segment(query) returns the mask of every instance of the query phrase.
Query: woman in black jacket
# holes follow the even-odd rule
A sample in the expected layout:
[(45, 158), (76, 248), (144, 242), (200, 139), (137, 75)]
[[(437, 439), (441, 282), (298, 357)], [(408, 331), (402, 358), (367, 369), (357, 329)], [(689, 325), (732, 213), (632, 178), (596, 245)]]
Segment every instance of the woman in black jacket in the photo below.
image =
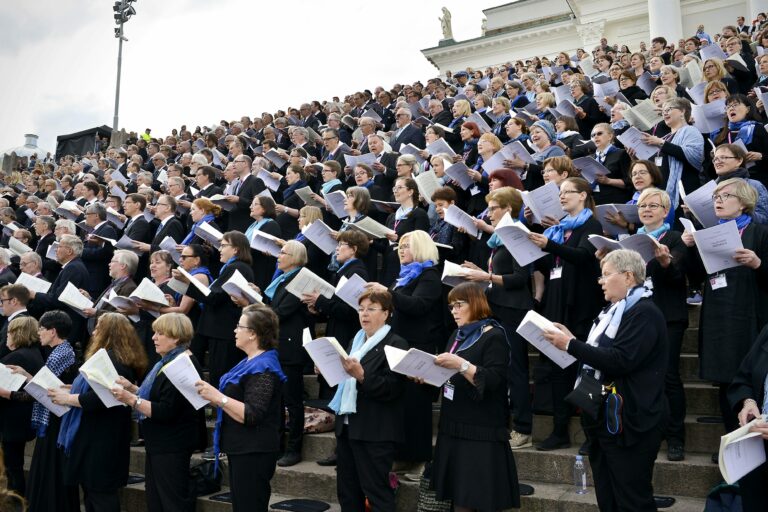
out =
[[(541, 312), (548, 319), (565, 324), (579, 336), (585, 338), (602, 303), (599, 287), (596, 281), (599, 274), (598, 263), (594, 256), (594, 248), (587, 238), (592, 234), (602, 235), (602, 227), (593, 214), (594, 202), (589, 184), (583, 178), (567, 178), (560, 184), (560, 203), (567, 216), (561, 219), (560, 223), (545, 230), (543, 234), (531, 233), (528, 238), (550, 255), (535, 262), (534, 280), (537, 290), (542, 287)], [(563, 369), (546, 357), (541, 356), (539, 363), (549, 373), (552, 389), (553, 419), (553, 433), (536, 447), (540, 450), (550, 450), (570, 446), (568, 427), (573, 409), (563, 399), (573, 388), (576, 372), (574, 365)]]
[[(409, 346), (434, 355), (444, 340), (442, 288), (438, 267), (439, 259), (437, 247), (425, 231), (417, 230), (403, 235), (398, 246), (398, 254), (400, 261), (400, 275), (390, 288), (394, 310), (391, 323), (393, 333), (407, 340)], [(404, 408), (410, 426), (405, 433), (404, 443), (398, 447), (395, 456), (400, 470), (411, 470), (417, 474), (421, 473), (420, 465), (431, 458), (432, 448), (432, 411), (431, 404), (434, 398), (433, 387), (409, 381), (405, 385)], [(383, 293), (388, 291), (383, 285), (369, 282), (368, 289)]]
[[(25, 495), (24, 454), (26, 443), (34, 438), (35, 434), (31, 425), (33, 403), (23, 390), (16, 391), (0, 388), (0, 419), (3, 457), (8, 477), (8, 489)], [(8, 328), (7, 347), (12, 351), (1, 359), (2, 364), (20, 367), (29, 375), (35, 375), (44, 364), (40, 350), (37, 321), (31, 317), (22, 315), (10, 321)]]
[[(601, 261), (602, 275), (599, 280), (606, 300), (610, 303), (598, 316), (586, 337), (577, 336), (562, 324), (556, 323), (557, 331), (547, 331), (542, 334), (556, 347), (575, 357), (581, 364), (581, 381), (597, 381), (598, 385), (611, 386), (607, 396), (599, 399), (596, 418), (583, 413), (582, 417), (588, 441), (589, 459), (593, 474), (598, 507), (602, 510), (656, 511), (652, 480), (654, 464), (661, 442), (667, 409), (664, 393), (664, 375), (667, 368), (668, 353), (665, 318), (650, 296), (652, 292), (644, 287), (646, 264), (637, 252), (617, 249)], [(617, 408), (621, 411), (618, 419), (613, 413)]]
[(402, 350), (408, 350), (407, 342), (393, 332), (386, 322), (394, 310), (391, 295), (387, 292), (368, 290), (359, 297), (359, 318), (362, 329), (355, 335), (348, 358), (341, 363), (350, 377), (340, 383), (330, 406), (337, 415), (335, 425), (338, 458), (337, 475), (337, 493), (342, 512), (357, 512), (365, 509), (366, 497), (374, 511), (395, 512), (395, 494), (389, 483), (389, 474), (393, 463), (396, 443), (401, 442), (406, 422), (403, 413), (402, 399), (405, 377), (392, 371), (387, 362), (384, 348), (389, 345)]
[[(253, 278), (251, 263), (251, 250), (245, 235), (237, 231), (229, 231), (223, 235), (220, 247), (220, 260), (223, 264), (217, 279), (210, 284), (207, 296), (194, 285), (189, 285), (185, 293), (202, 305), (203, 309), (197, 327), (197, 333), (208, 347), (209, 357), (210, 381), (217, 384), (221, 376), (232, 368), (244, 355), (235, 345), (233, 331), (241, 310), (232, 301), (228, 293), (221, 288), (237, 270), (247, 281), (252, 282)], [(173, 270), (174, 277), (183, 282), (189, 282), (178, 270)]]
[[(49, 391), (49, 396), (55, 404), (69, 406), (70, 410), (64, 415), (58, 438), (59, 445), (63, 447), (65, 456), (64, 469), (64, 485), (82, 486), (85, 499), (86, 510), (119, 512), (120, 506), (118, 490), (127, 484), (130, 452), (131, 424), (131, 410), (126, 407), (107, 407), (81, 374), (74, 381), (70, 390), (61, 389)], [(86, 361), (103, 348), (118, 374), (134, 384), (142, 377), (146, 369), (147, 357), (136, 333), (128, 318), (119, 313), (108, 312), (99, 317), (85, 355)]]
[[(204, 440), (201, 447), (201, 433), (205, 420), (202, 411), (198, 412), (171, 382), (161, 370), (177, 358), (185, 353), (194, 333), (191, 321), (182, 313), (168, 313), (157, 318), (152, 325), (155, 350), (161, 358), (148, 373), (140, 387), (123, 378), (117, 381), (122, 387), (114, 389), (115, 398), (136, 410), (141, 422), (146, 449), (145, 467), (147, 502), (147, 510), (162, 512), (170, 511), (187, 512), (193, 510), (195, 497), (189, 491), (189, 465), (192, 452), (205, 447)], [(202, 371), (193, 356), (183, 356), (190, 359), (184, 363), (193, 366), (199, 375)]]
[[(534, 305), (530, 284), (531, 266), (521, 267), (495, 233), (486, 244), (492, 249), (486, 271), (471, 263), (464, 263), (463, 266), (469, 268), (467, 279), (489, 285), (485, 292), (492, 311), (506, 331), (511, 350), (511, 355), (508, 373), (508, 387), (514, 422), (514, 430), (511, 437), (512, 449), (523, 448), (531, 445), (532, 421), (532, 413), (529, 388), (528, 343), (515, 332), (525, 315)], [(495, 228), (507, 213), (514, 219), (518, 218), (523, 204), (520, 192), (512, 187), (503, 187), (493, 191), (486, 196), (491, 223)]]
[(621, 72), (619, 79), (620, 92), (629, 100), (632, 106), (637, 105), (640, 101), (648, 98), (648, 96), (644, 90), (637, 85), (637, 76), (630, 70), (625, 70)]
[(631, 160), (626, 151), (617, 147), (613, 144), (614, 140), (614, 131), (609, 123), (599, 123), (592, 128), (591, 139), (595, 145), (595, 151), (594, 158), (610, 172), (606, 175), (597, 175), (595, 182), (594, 197), (596, 204), (625, 204), (632, 196), (632, 185), (629, 175)]
[(571, 80), (570, 85), (571, 93), (574, 99), (574, 104), (576, 107), (576, 119), (582, 138), (587, 139), (589, 138), (593, 128), (596, 124), (609, 121), (608, 115), (601, 111), (599, 105), (593, 97), (589, 95), (590, 89), (589, 84), (584, 80)]
[(199, 394), (217, 408), (217, 417), (214, 435), (214, 453), (223, 452), (227, 454), (233, 510), (237, 512), (251, 511), (267, 512), (271, 492), (270, 481), (275, 471), (275, 463), (280, 447), (281, 419), (281, 385), (287, 380), (278, 362), (277, 349), (279, 324), (274, 311), (259, 305), (244, 307), (235, 330), (236, 345), (247, 356), (222, 377), (221, 382), (217, 388), (201, 380), (196, 385)]
[[(251, 204), (250, 215), (255, 221), (247, 228), (245, 234), (250, 245), (259, 232), (278, 238), (283, 238), (281, 227), (274, 219), (276, 212), (276, 206), (273, 199), (263, 196), (255, 196)], [(276, 258), (270, 254), (265, 253), (251, 248), (252, 269), (254, 277), (253, 282), (260, 288), (265, 288), (271, 281), (274, 271), (276, 263)]]
[(278, 214), (275, 220), (279, 225), (284, 239), (293, 239), (299, 231), (298, 224), (299, 210), (305, 203), (296, 193), (297, 190), (308, 186), (306, 173), (300, 165), (289, 165), (286, 171), (284, 180), (288, 186), (283, 191), (281, 204), (276, 205), (276, 210)]

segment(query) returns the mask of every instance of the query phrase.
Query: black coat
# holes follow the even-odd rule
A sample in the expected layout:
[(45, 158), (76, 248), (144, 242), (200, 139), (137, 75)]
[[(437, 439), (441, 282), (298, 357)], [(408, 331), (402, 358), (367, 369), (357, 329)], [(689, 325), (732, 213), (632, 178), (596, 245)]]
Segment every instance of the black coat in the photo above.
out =
[[(276, 269), (276, 265), (277, 261), (275, 257), (263, 253), (263, 252), (252, 249), (251, 252), (253, 273), (254, 277), (253, 283), (263, 290), (270, 284), (273, 275)], [(279, 224), (275, 220), (270, 220), (261, 226), (259, 230), (270, 235), (280, 238), (284, 238)]]
[(621, 90), (621, 92), (630, 102), (632, 106), (637, 105), (640, 100), (648, 99), (648, 96), (643, 89), (636, 85), (634, 85)]
[(739, 368), (728, 389), (728, 401), (736, 414), (742, 409), (744, 400), (750, 398), (756, 401), (760, 410), (765, 398), (765, 383), (768, 372), (768, 329), (763, 328), (747, 355), (742, 361)]
[(151, 242), (151, 252), (155, 252), (160, 249), (160, 244), (165, 238), (169, 236), (177, 242), (178, 245), (185, 237), (186, 231), (184, 227), (178, 219), (174, 217), (171, 217), (162, 228), (158, 228)]
[(302, 337), (304, 328), (308, 326), (308, 312), (300, 299), (286, 290), (287, 285), (296, 277), (297, 273), (283, 280), (275, 291), (271, 301), (265, 295), (265, 299), (278, 317), (280, 325), (278, 350), (280, 363), (285, 366), (292, 365), (303, 365), (306, 358), (306, 354), (302, 346)]
[[(385, 356), (384, 347), (388, 345), (407, 350), (408, 342), (391, 331), (360, 360), (364, 373), (364, 381), (357, 384), (357, 413), (348, 415), (348, 435), (350, 440), (378, 442), (398, 442), (403, 439), (405, 422), (403, 415), (403, 394), (405, 377), (390, 370)], [(345, 422), (338, 416), (335, 425), (336, 435), (340, 436)]]
[[(33, 401), (25, 401), (0, 399), (0, 437), (5, 442), (19, 442), (32, 440), (35, 434), (31, 426), (31, 420)], [(28, 347), (19, 348), (9, 353), (0, 359), (1, 364), (19, 366), (33, 376), (43, 367), (44, 362), (39, 345), (33, 345)]]
[[(617, 392), (624, 398), (622, 413), (623, 430), (619, 443), (628, 446), (636, 442), (646, 433), (660, 426), (665, 422), (668, 411), (667, 401), (664, 395), (665, 377), (667, 371), (668, 353), (666, 323), (661, 312), (651, 299), (642, 299), (624, 313), (612, 344), (603, 344), (602, 339), (598, 340), (599, 346), (595, 347), (578, 340), (571, 340), (567, 351), (581, 362), (603, 372), (603, 382), (615, 382)], [(601, 422), (597, 428), (605, 428), (605, 423)]]
[(235, 206), (235, 208), (228, 212), (228, 230), (236, 230), (244, 233), (248, 227), (252, 222), (250, 215), (250, 207), (254, 197), (266, 188), (263, 182), (255, 177), (249, 174), (239, 188), (237, 195), (239, 199)]
[[(401, 146), (404, 145), (412, 144), (421, 149), (424, 149), (425, 145), (425, 139), (423, 134), (419, 128), (412, 124), (408, 124), (397, 137), (392, 137), (389, 142), (389, 143), (393, 151), (398, 152)], [(397, 132), (398, 128), (393, 127), (394, 131)]]
[(646, 276), (652, 280), (653, 286), (653, 301), (663, 313), (667, 322), (688, 322), (688, 309), (686, 301), (687, 293), (686, 277), (688, 269), (688, 249), (682, 240), (680, 232), (669, 231), (661, 238), (660, 243), (668, 247), (672, 258), (670, 265), (665, 270), (656, 259), (651, 260), (646, 266)]
[[(317, 311), (327, 318), (326, 335), (336, 338), (345, 349), (349, 350), (354, 336), (360, 329), (359, 316), (357, 311), (334, 294), (330, 300), (320, 294), (315, 304)], [(329, 282), (335, 286), (342, 277), (350, 278), (355, 273), (368, 282), (369, 276), (363, 260), (357, 259), (332, 275)]]
[(633, 189), (629, 175), (629, 168), (631, 164), (631, 159), (624, 149), (615, 149), (606, 155), (603, 164), (610, 172), (607, 177), (611, 179), (618, 179), (624, 181), (624, 188), (620, 188), (610, 185), (605, 185), (599, 184), (599, 193), (597, 190), (594, 194), (596, 204), (623, 204), (631, 199)]
[(51, 244), (56, 241), (56, 237), (54, 233), (50, 233), (38, 240), (35, 251), (40, 257), (42, 261), (42, 272), (46, 280), (51, 281), (55, 280), (56, 277), (61, 269), (61, 266), (54, 260), (47, 258), (47, 252)]
[[(106, 242), (100, 243), (95, 239), (93, 243), (87, 242), (84, 246), (81, 258), (89, 274), (89, 279), (85, 286), (91, 297), (96, 297), (100, 295), (109, 283), (110, 279), (108, 271), (108, 266), (114, 252), (114, 248), (110, 243)], [(104, 223), (90, 234), (95, 235), (115, 240), (121, 238), (115, 228), (110, 223)]]
[(403, 287), (390, 287), (394, 307), (394, 311), (391, 322), (392, 331), (406, 340), (410, 346), (429, 353), (435, 353), (444, 344), (445, 336), (445, 330), (443, 324), (442, 286), (440, 272), (437, 267), (431, 267), (423, 270), (421, 275)]
[(528, 310), (533, 308), (533, 300), (530, 285), (530, 266), (521, 267), (505, 246), (501, 246), (492, 253), (491, 266), (494, 275), (502, 275), (503, 285), (492, 285), (486, 289), (486, 296), (492, 310), (497, 306), (522, 310)]
[(34, 317), (39, 318), (44, 312), (56, 309), (60, 309), (68, 313), (73, 323), (71, 332), (76, 336), (80, 333), (80, 328), (83, 324), (84, 318), (67, 305), (59, 301), (58, 298), (62, 293), (68, 282), (70, 282), (78, 289), (85, 288), (90, 278), (89, 272), (80, 258), (76, 258), (65, 265), (57, 277), (53, 282), (47, 293), (37, 293), (34, 299), (28, 304), (27, 308)]
[(609, 122), (609, 117), (599, 109), (599, 105), (593, 97), (583, 97), (581, 102), (577, 102), (577, 106), (583, 109), (586, 115), (583, 119), (576, 117), (579, 132), (585, 140), (590, 140), (592, 128), (597, 124), (604, 122)]

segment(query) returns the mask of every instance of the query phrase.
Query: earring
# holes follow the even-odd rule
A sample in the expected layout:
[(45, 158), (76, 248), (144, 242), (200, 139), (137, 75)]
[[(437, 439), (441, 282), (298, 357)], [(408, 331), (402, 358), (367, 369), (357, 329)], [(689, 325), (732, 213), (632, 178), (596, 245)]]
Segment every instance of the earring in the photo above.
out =
[(252, 336), (251, 335), (250, 340), (254, 340), (254, 337)]

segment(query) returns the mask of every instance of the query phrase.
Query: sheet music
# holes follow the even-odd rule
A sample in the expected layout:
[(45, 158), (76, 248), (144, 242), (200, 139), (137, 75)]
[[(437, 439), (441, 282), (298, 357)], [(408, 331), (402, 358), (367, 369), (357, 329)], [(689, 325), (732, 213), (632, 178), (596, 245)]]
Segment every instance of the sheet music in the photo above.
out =
[[(232, 211), (236, 207), (237, 203), (231, 203), (227, 200), (225, 195), (221, 194), (215, 194), (209, 198), (212, 202), (220, 207), (225, 211)], [(235, 192), (231, 192), (231, 195), (237, 195), (233, 193)]]
[(474, 218), (455, 205), (450, 205), (445, 211), (444, 219), (447, 223), (459, 228), (464, 228), (467, 233), (471, 236), (478, 238), (480, 233), (478, 228), (474, 225)]
[(3, 389), (14, 392), (18, 391), (26, 382), (26, 377), (23, 375), (14, 373), (4, 364), (0, 363), (0, 389)]
[(524, 224), (512, 219), (507, 212), (497, 226), (495, 232), (520, 266), (525, 266), (547, 255), (527, 237), (531, 233)]
[(166, 236), (159, 245), (159, 248), (168, 252), (171, 256), (175, 263), (178, 265), (181, 263), (181, 253), (175, 248), (178, 244), (172, 237)]
[(420, 194), (429, 204), (433, 204), (432, 197), (436, 190), (441, 187), (441, 185), (433, 170), (428, 170), (430, 171), (423, 172), (414, 177)]
[(257, 175), (257, 178), (261, 179), (267, 188), (273, 191), (277, 191), (280, 186), (280, 180), (273, 177), (269, 172), (264, 169), (260, 169)]
[(259, 230), (255, 230), (250, 244), (251, 248), (258, 251), (266, 253), (274, 257), (278, 256), (281, 249), (281, 245), (277, 243), (278, 238)]
[(52, 260), (57, 261), (56, 253), (59, 245), (59, 242), (53, 242), (49, 247), (46, 253), (46, 258)]
[(82, 314), (82, 310), (89, 308), (93, 308), (94, 306), (93, 302), (87, 298), (69, 281), (66, 286), (58, 298), (58, 300), (73, 308), (78, 313)]
[(129, 297), (146, 301), (163, 306), (167, 306), (169, 305), (164, 293), (159, 287), (148, 278), (143, 278), (140, 283)]
[(345, 155), (345, 161), (349, 167), (353, 169), (360, 164), (364, 164), (370, 166), (377, 161), (376, 155), (372, 153), (366, 153), (358, 156), (352, 155)]
[(446, 259), (444, 262), (443, 272), (441, 278), (441, 282), (451, 287), (457, 286), (468, 281), (466, 277), (468, 274), (468, 269)]
[(248, 300), (250, 304), (258, 303), (263, 304), (263, 299), (261, 295), (252, 288), (249, 283), (239, 271), (235, 269), (235, 271), (229, 280), (222, 285), (223, 290), (230, 295), (243, 299), (243, 298)]
[(24, 286), (31, 291), (37, 293), (47, 293), (51, 286), (51, 283), (43, 279), (31, 275), (24, 272), (21, 272), (15, 282), (15, 284), (19, 284)]
[(120, 387), (116, 382), (119, 376), (105, 349), (100, 349), (83, 364), (79, 370), (81, 374), (87, 381), (104, 405), (108, 408), (126, 405), (114, 398), (111, 390), (115, 387)]
[(634, 149), (638, 159), (652, 160), (659, 152), (659, 148), (647, 144), (642, 141), (642, 137), (643, 133), (635, 127), (631, 127), (623, 133), (617, 136), (617, 138), (625, 147)]
[(308, 329), (305, 328), (303, 334), (303, 347), (307, 352), (320, 372), (331, 387), (338, 385), (341, 382), (351, 377), (344, 369), (342, 363), (341, 358), (349, 357), (344, 349), (335, 338), (330, 337), (320, 338), (312, 340)]
[(164, 366), (161, 371), (165, 374), (168, 379), (192, 406), (197, 410), (199, 410), (210, 402), (201, 397), (198, 393), (195, 385), (201, 378), (190, 358), (188, 354), (185, 352), (176, 357), (169, 363)]
[(386, 238), (387, 234), (394, 234), (394, 231), (381, 224), (369, 217), (365, 217), (353, 223), (344, 221), (344, 224), (361, 231), (370, 237), (375, 239)]
[(458, 183), (463, 190), (467, 190), (474, 185), (474, 181), (469, 173), (469, 169), (464, 162), (460, 161), (445, 168), (445, 174)]
[(574, 363), (576, 359), (565, 351), (559, 349), (550, 343), (543, 335), (544, 332), (553, 331), (557, 331), (557, 328), (546, 318), (531, 309), (525, 316), (516, 331), (520, 335), (550, 359), (563, 369)]
[(420, 350), (413, 348), (406, 351), (390, 345), (385, 345), (384, 350), (386, 359), (391, 370), (397, 373), (411, 377), (422, 379), (427, 383), (433, 386), (440, 387), (454, 375), (459, 372), (454, 369), (444, 368), (435, 364), (436, 356)]
[(199, 225), (195, 227), (194, 231), (195, 235), (196, 235), (212, 245), (218, 249), (220, 248), (222, 237), (223, 239), (223, 233), (222, 233), (207, 222), (204, 222)]
[(423, 165), (426, 160), (420, 155), (421, 149), (412, 144), (408, 144), (406, 145), (401, 145), (399, 152), (402, 156), (403, 154), (410, 155), (414, 157), (419, 165)]
[(306, 226), (301, 230), (304, 235), (308, 239), (324, 252), (329, 255), (334, 253), (338, 244), (331, 234), (332, 230), (321, 220), (317, 220)]
[(430, 155), (434, 156), (440, 154), (445, 153), (453, 157), (457, 155), (443, 137), (438, 139), (431, 143), (426, 146), (426, 149)]
[(286, 290), (300, 299), (306, 294), (317, 292), (329, 299), (333, 296), (335, 289), (334, 287), (305, 267), (304, 266), (286, 286)]
[(357, 310), (359, 306), (359, 298), (365, 290), (367, 282), (357, 274), (353, 274), (350, 278), (343, 276), (340, 278), (335, 289), (335, 294), (338, 297), (354, 309)]
[(562, 219), (566, 214), (560, 205), (559, 188), (554, 182), (550, 182), (531, 191), (526, 191), (521, 194), (526, 207), (527, 205), (536, 218), (540, 220), (548, 216), (558, 220)]
[(70, 410), (69, 406), (54, 404), (48, 396), (48, 389), (60, 389), (64, 384), (47, 366), (43, 366), (23, 388), (26, 392), (52, 413), (59, 417), (63, 416), (66, 412)]
[(340, 190), (338, 190), (324, 195), (327, 204), (331, 209), (335, 216), (341, 219), (347, 218), (349, 215), (344, 208), (344, 202), (346, 198), (346, 193)]
[(719, 224), (719, 218), (715, 215), (712, 197), (717, 186), (714, 180), (711, 180), (692, 192), (686, 194), (682, 181), (678, 181), (678, 188), (680, 196), (683, 201), (692, 213), (704, 227), (711, 227)]
[(742, 241), (735, 220), (694, 232), (693, 236), (703, 264), (707, 274), (714, 274), (723, 270), (739, 266), (739, 265), (733, 257), (737, 249), (743, 249)]

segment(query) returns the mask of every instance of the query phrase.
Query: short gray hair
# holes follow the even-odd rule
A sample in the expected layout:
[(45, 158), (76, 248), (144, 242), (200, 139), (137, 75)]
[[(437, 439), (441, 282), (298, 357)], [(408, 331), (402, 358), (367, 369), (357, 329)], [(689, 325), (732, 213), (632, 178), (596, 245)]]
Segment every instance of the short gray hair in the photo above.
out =
[(59, 242), (60, 245), (68, 247), (73, 251), (75, 257), (80, 257), (82, 253), (83, 249), (83, 244), (82, 240), (78, 237), (72, 234), (68, 234), (62, 236)]
[(76, 234), (76, 225), (74, 221), (67, 219), (60, 219), (55, 222), (55, 227), (59, 227), (65, 229), (70, 233), (67, 233), (72, 235)]
[(90, 214), (92, 213), (96, 214), (100, 221), (106, 220), (107, 216), (107, 211), (105, 206), (100, 203), (94, 203), (86, 208), (86, 214)]
[(25, 261), (28, 263), (32, 263), (37, 269), (42, 270), (42, 259), (39, 254), (33, 251), (32, 251), (21, 254), (20, 261)]
[(300, 242), (295, 240), (287, 241), (283, 247), (288, 250), (288, 255), (289, 253), (292, 260), (292, 264), (298, 266), (302, 266), (306, 265), (307, 261), (307, 256), (306, 247)]
[(134, 252), (127, 250), (121, 250), (123, 249), (115, 251), (113, 256), (118, 262), (126, 267), (127, 273), (131, 276), (135, 275), (138, 265), (139, 258)]
[(637, 285), (644, 283), (646, 276), (646, 265), (639, 253), (631, 250), (622, 249), (610, 252), (603, 259), (601, 263), (601, 267), (609, 263), (614, 267), (616, 271), (621, 273), (626, 272), (631, 272)]

